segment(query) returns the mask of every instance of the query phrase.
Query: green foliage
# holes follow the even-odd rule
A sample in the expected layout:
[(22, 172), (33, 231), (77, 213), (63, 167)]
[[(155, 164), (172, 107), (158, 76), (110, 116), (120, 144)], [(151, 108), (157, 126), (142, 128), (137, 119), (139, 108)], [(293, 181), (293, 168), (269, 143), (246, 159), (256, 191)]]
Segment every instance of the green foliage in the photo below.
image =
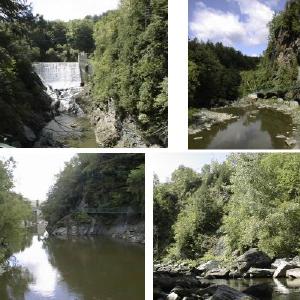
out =
[[(218, 243), (221, 239), (224, 243), (221, 258), (229, 264), (232, 259), (231, 255), (234, 250), (245, 251), (252, 247), (256, 247), (265, 252), (272, 257), (287, 257), (299, 254), (300, 242), (299, 236), (300, 224), (300, 180), (299, 176), (300, 164), (300, 155), (296, 153), (287, 154), (282, 153), (278, 154), (231, 154), (223, 164), (215, 163), (204, 166), (201, 173), (193, 173), (190, 169), (181, 167), (173, 173), (171, 182), (159, 183), (156, 177), (154, 188), (154, 202), (155, 254), (156, 258), (204, 260), (210, 256), (220, 255)], [(191, 178), (191, 183), (186, 179)]]
[(248, 57), (237, 51), (232, 48), (226, 47), (219, 43), (216, 44), (200, 42), (196, 39), (189, 41), (189, 107), (208, 107), (214, 105), (222, 104), (226, 100), (232, 101), (237, 99), (239, 95), (239, 87), (241, 80), (240, 71), (252, 69), (256, 66), (259, 58)]
[(145, 134), (146, 139), (151, 139), (160, 144), (166, 144), (167, 126), (167, 0), (156, 0), (152, 1), (146, 0), (122, 0), (118, 10), (109, 13), (96, 23), (94, 34), (96, 48), (94, 56), (94, 85), (93, 92), (97, 103), (106, 103), (111, 97), (115, 100), (117, 108), (124, 114), (129, 114), (135, 118)]
[(267, 253), (271, 256), (283, 256), (295, 254), (299, 246), (300, 241), (297, 233), (300, 228), (300, 204), (299, 200), (300, 186), (299, 182), (300, 156), (296, 154), (274, 154), (244, 155), (237, 158), (236, 164), (236, 172), (232, 179), (232, 187), (233, 195), (227, 209), (228, 213), (224, 218), (224, 227), (230, 248), (244, 250), (252, 246), (256, 246)]
[(92, 209), (118, 208), (123, 207), (130, 207), (139, 213), (143, 214), (144, 208), (144, 156), (140, 154), (79, 154), (66, 164), (64, 169), (57, 175), (57, 179), (55, 183), (49, 191), (47, 201), (43, 203), (42, 210), (45, 218), (49, 223), (50, 227), (66, 215), (75, 213), (75, 217), (80, 221), (85, 220), (85, 215), (78, 212), (79, 207), (85, 206)]
[(30, 219), (32, 215), (31, 208), (28, 202), (21, 196), (11, 191), (13, 186), (12, 175), (12, 170), (14, 167), (14, 163), (11, 159), (7, 161), (0, 161), (0, 264), (14, 252), (20, 250), (25, 232), (24, 226), (24, 222)]
[(290, 49), (293, 51), (286, 52), (286, 48), (291, 47), (292, 42), (299, 37), (300, 31), (300, 5), (299, 1), (288, 1), (285, 10), (275, 15), (269, 25), (269, 41), (268, 46), (261, 61), (256, 70), (245, 72), (242, 73), (242, 81), (240, 89), (241, 95), (245, 95), (251, 92), (262, 90), (287, 90), (293, 87), (297, 79), (298, 71), (298, 65), (300, 61), (299, 52), (297, 56), (297, 49)]

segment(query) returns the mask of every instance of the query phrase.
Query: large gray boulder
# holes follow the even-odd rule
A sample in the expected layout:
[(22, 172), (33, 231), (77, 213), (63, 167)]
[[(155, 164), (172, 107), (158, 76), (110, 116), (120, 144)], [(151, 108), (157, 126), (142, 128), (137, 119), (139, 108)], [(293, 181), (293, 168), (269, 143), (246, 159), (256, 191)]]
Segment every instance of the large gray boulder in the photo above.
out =
[(211, 260), (207, 262), (202, 264), (195, 269), (196, 272), (200, 274), (206, 273), (207, 272), (213, 269), (215, 269), (219, 268), (220, 262), (215, 260)]
[(251, 296), (244, 293), (238, 291), (225, 285), (220, 285), (210, 299), (211, 300), (251, 300), (256, 299)]
[(205, 274), (204, 278), (207, 279), (212, 279), (223, 278), (227, 278), (229, 274), (230, 271), (227, 269), (211, 269), (213, 270), (210, 270)]
[(296, 278), (300, 278), (300, 268), (293, 268), (295, 269), (291, 269), (286, 272), (286, 276), (289, 277)]
[(238, 256), (237, 263), (237, 267), (241, 272), (245, 272), (249, 270), (251, 267), (258, 268), (270, 268), (272, 260), (271, 259), (267, 254), (261, 251), (256, 248), (251, 248), (239, 257)]
[(288, 262), (282, 261), (279, 265), (275, 271), (273, 275), (274, 278), (285, 277), (286, 277), (286, 272), (291, 269), (296, 268), (297, 266), (293, 264)]
[(247, 272), (246, 274), (250, 276), (252, 278), (263, 278), (272, 277), (274, 273), (275, 270), (273, 269), (269, 269), (253, 268), (251, 267)]

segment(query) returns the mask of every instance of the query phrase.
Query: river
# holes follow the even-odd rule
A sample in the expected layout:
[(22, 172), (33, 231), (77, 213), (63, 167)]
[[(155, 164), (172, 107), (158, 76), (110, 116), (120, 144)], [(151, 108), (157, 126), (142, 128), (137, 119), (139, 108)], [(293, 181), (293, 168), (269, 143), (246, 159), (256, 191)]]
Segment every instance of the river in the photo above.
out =
[(235, 279), (227, 280), (223, 279), (205, 280), (200, 281), (214, 283), (220, 285), (227, 285), (237, 290), (242, 291), (249, 287), (253, 285), (265, 283), (272, 287), (273, 291), (272, 300), (300, 300), (300, 279), (279, 279), (266, 278), (262, 279)]
[(30, 245), (12, 256), (11, 261), (13, 268), (0, 277), (0, 300), (20, 300), (38, 300), (49, 299), (66, 300), (70, 299), (75, 300), (139, 300), (144, 299), (145, 290), (144, 283), (145, 273), (144, 264), (144, 247), (104, 237), (63, 239), (51, 238), (43, 240), (34, 234)]
[(199, 133), (189, 135), (189, 149), (288, 149), (290, 148), (285, 141), (285, 139), (291, 137), (294, 129), (292, 118), (288, 115), (271, 109), (263, 108), (259, 109), (253, 106), (254, 107), (240, 108), (226, 108), (214, 109), (214, 111), (228, 113), (239, 117), (238, 118), (227, 122), (213, 125), (210, 130), (205, 130)]

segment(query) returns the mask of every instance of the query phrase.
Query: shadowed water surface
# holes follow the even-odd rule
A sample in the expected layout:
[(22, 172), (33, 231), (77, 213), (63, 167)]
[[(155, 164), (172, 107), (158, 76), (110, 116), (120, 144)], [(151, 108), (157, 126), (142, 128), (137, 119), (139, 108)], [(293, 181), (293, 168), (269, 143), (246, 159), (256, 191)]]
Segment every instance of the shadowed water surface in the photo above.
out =
[(51, 238), (45, 241), (40, 240), (34, 235), (31, 245), (19, 253), (14, 254), (14, 264), (17, 266), (0, 277), (0, 299), (20, 300), (18, 299), (32, 300), (55, 299), (62, 300), (74, 299), (83, 300), (139, 300), (144, 299), (144, 247), (101, 237), (93, 238), (84, 238), (60, 240)]
[(292, 120), (290, 116), (274, 110), (268, 109), (258, 109), (255, 107), (247, 107), (246, 109), (242, 108), (229, 108), (215, 109), (214, 111), (232, 114), (240, 117), (236, 120), (232, 120), (228, 122), (219, 124), (213, 125), (210, 130), (205, 130), (200, 133), (189, 135), (189, 148), (192, 149), (288, 149), (289, 147), (286, 143), (284, 138), (278, 138), (277, 135), (283, 135), (287, 137), (291, 136), (293, 129)]
[(273, 289), (272, 300), (300, 300), (300, 279), (281, 279), (265, 278), (263, 279), (238, 279), (224, 280), (226, 279), (202, 280), (204, 281), (221, 285), (227, 285), (237, 290), (242, 291), (249, 287), (253, 285), (260, 284), (264, 283), (269, 285)]

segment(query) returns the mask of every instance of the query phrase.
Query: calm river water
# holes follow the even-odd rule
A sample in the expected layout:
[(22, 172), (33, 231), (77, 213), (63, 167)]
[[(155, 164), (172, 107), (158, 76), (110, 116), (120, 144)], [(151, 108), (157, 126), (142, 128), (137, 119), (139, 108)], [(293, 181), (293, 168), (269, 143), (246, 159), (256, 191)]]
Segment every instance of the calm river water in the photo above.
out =
[(61, 300), (129, 300), (139, 300), (144, 299), (145, 290), (144, 285), (144, 247), (101, 237), (93, 238), (81, 238), (61, 240), (52, 238), (43, 241), (34, 235), (32, 241), (23, 251), (15, 253), (11, 261), (15, 267), (0, 277), (0, 299), (19, 300), (19, 299), (32, 300), (54, 299)]
[(255, 107), (247, 107), (246, 109), (240, 108), (229, 108), (215, 109), (214, 111), (232, 114), (240, 117), (236, 120), (232, 120), (225, 123), (213, 125), (210, 130), (206, 130), (197, 134), (189, 135), (189, 148), (192, 149), (285, 149), (290, 147), (285, 143), (285, 139), (277, 136), (282, 135), (287, 137), (291, 136), (293, 129), (292, 120), (290, 116), (274, 110), (263, 108), (262, 110)]
[[(280, 279), (266, 278), (264, 279), (245, 279), (225, 280), (221, 279), (209, 280), (208, 282), (212, 283), (212, 282), (220, 285), (224, 284), (229, 286), (237, 290), (242, 291), (249, 287), (253, 285), (260, 284), (264, 283), (269, 285), (273, 290), (272, 300), (300, 300), (300, 279)], [(263, 299), (266, 300), (268, 299)]]

